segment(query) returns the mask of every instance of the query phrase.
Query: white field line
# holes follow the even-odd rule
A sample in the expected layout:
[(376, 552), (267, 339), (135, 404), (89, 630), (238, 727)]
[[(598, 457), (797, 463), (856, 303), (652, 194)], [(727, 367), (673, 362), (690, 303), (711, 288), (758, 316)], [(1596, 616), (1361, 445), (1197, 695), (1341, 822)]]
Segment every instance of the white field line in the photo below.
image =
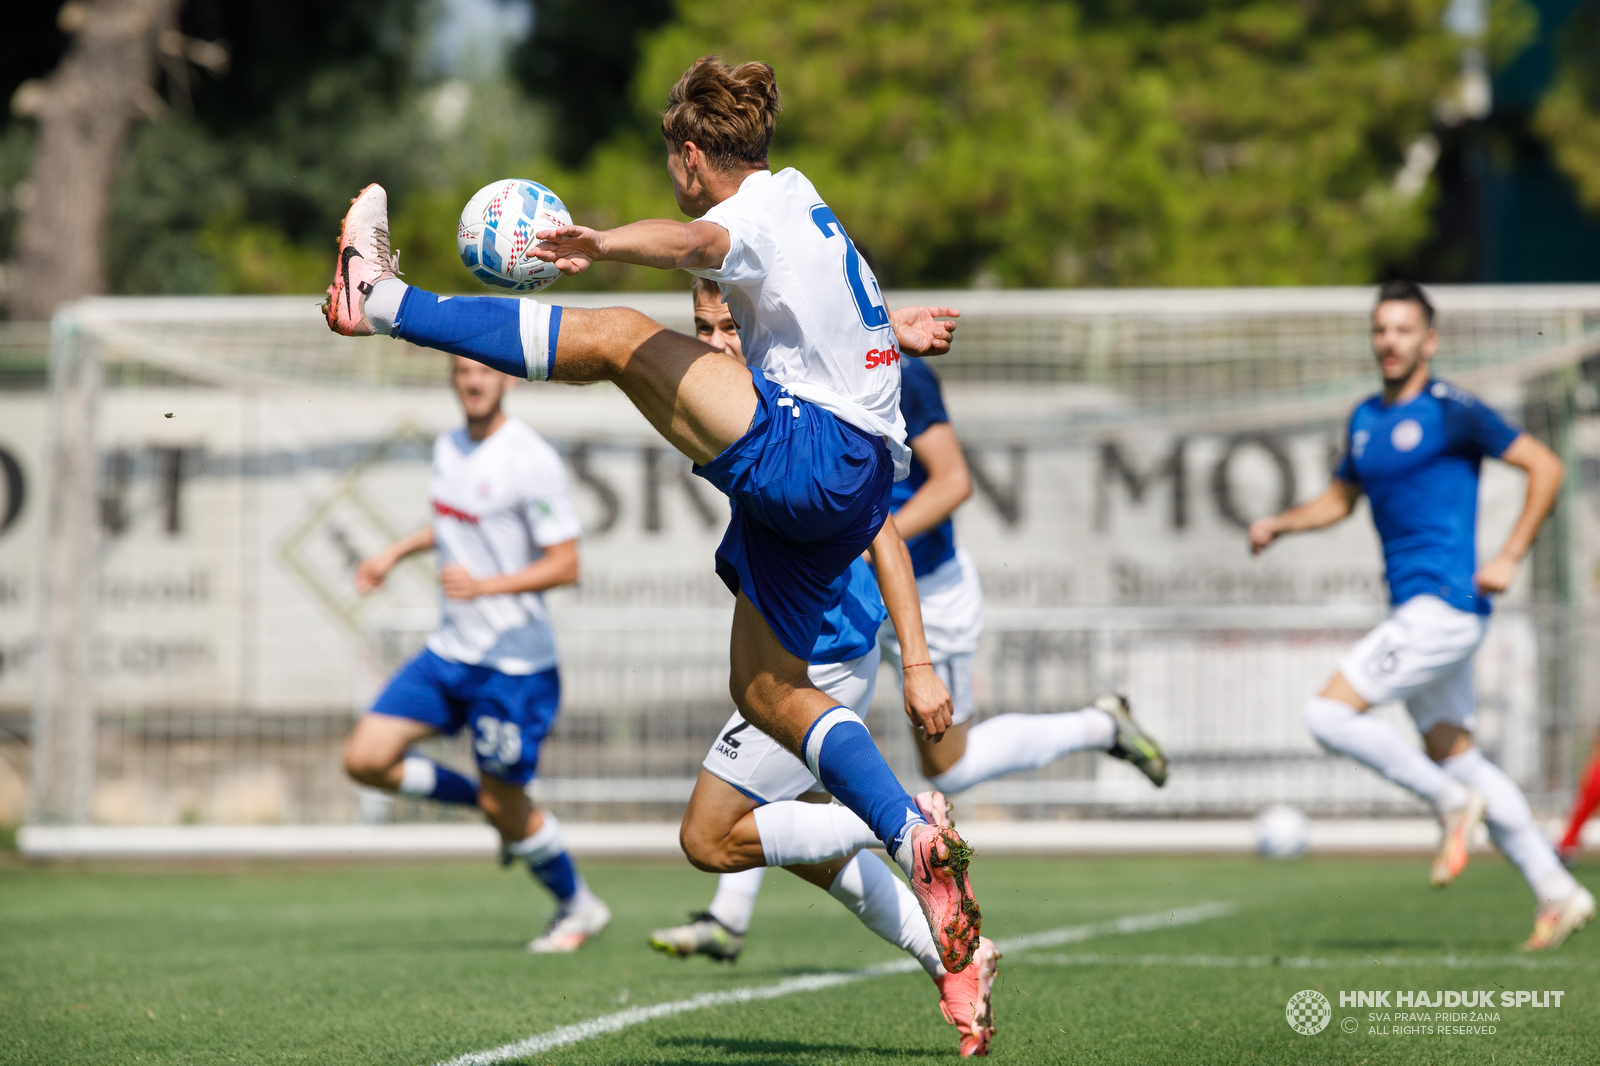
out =
[[(768, 985), (705, 993), (686, 999), (633, 1008), (556, 1029), (492, 1049), (468, 1053), (449, 1060), (438, 1066), (486, 1066), (526, 1057), (628, 1028), (648, 1021), (717, 1006), (754, 1002), (840, 986), (878, 977), (917, 971), (922, 967), (916, 960), (907, 958), (852, 971), (804, 975)], [(1077, 942), (1101, 936), (1127, 934), (1197, 923), (1226, 915), (1235, 909), (1233, 904), (1214, 902), (1058, 929), (1000, 941), (996, 946), (1004, 953), (1018, 953), (1035, 948)]]
[(1110, 953), (1031, 954), (1018, 960), (1031, 965), (1052, 966), (1094, 966), (1099, 965), (1152, 967), (1325, 969), (1332, 968), (1442, 968), (1446, 969), (1515, 968), (1527, 970), (1592, 967), (1600, 963), (1588, 958), (1511, 956), (1484, 957), (1442, 956), (1396, 957), (1392, 956), (1334, 959), (1303, 957), (1188, 955), (1154, 954), (1125, 955)]

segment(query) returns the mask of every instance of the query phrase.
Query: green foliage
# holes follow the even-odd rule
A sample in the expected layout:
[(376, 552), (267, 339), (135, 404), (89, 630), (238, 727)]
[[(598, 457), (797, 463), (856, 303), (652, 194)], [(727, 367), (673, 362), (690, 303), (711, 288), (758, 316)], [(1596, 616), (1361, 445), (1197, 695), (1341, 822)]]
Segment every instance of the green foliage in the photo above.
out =
[(1545, 138), (1560, 169), (1573, 181), (1582, 204), (1591, 212), (1600, 213), (1600, 3), (1590, 2), (1567, 24), (1562, 35), (1561, 60), (1554, 85), (1542, 101), (1535, 117), (1535, 129)]
[(509, 86), (451, 84), (395, 99), (367, 89), (360, 70), (325, 70), (248, 136), (218, 137), (197, 122), (173, 115), (137, 130), (112, 207), (116, 221), (108, 241), (112, 290), (132, 293), (193, 292), (242, 293), (318, 292), (328, 283), (339, 222), (352, 196), (373, 180), (388, 189), (394, 211), (396, 246), (409, 253), (401, 262), (415, 281), (455, 292), (470, 282), (456, 256), (453, 237), (459, 208), (477, 187), (516, 170), (512, 161), (536, 156), (543, 141), (543, 114)]
[[(786, 104), (772, 151), (773, 166), (801, 168), (833, 205), (885, 284), (1130, 285), (1335, 283), (1365, 281), (1426, 236), (1429, 197), (1404, 198), (1392, 186), (1407, 145), (1431, 126), (1431, 106), (1453, 85), (1460, 44), (1441, 28), (1442, 0), (1361, 0), (1290, 5), (1254, 2), (1142, 5), (906, 0), (751, 0), (734, 8), (707, 0), (681, 0), (676, 20), (646, 40), (634, 97), (641, 114), (659, 110), (674, 79), (699, 54), (765, 59), (776, 68)], [(587, 223), (675, 213), (656, 141), (624, 132), (559, 190)], [(606, 281), (635, 284), (644, 272), (617, 271)]]

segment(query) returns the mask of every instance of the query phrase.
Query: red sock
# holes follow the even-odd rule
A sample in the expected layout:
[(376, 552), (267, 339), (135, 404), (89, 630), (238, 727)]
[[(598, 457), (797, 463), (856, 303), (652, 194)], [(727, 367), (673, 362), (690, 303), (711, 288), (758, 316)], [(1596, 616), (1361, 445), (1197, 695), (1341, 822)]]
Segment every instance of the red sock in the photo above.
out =
[(1583, 779), (1575, 795), (1573, 808), (1566, 831), (1560, 846), (1563, 851), (1577, 847), (1584, 824), (1600, 805), (1600, 755), (1585, 768)]

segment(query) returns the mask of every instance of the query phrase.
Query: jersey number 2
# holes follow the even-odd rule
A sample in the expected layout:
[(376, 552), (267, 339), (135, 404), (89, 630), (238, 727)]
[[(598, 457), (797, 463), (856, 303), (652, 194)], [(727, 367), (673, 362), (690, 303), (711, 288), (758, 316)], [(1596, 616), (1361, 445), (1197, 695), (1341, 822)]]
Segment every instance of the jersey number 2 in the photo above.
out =
[(836, 235), (845, 241), (846, 253), (844, 268), (847, 282), (864, 325), (870, 330), (880, 329), (889, 324), (889, 315), (883, 303), (876, 281), (872, 280), (872, 293), (868, 292), (862, 273), (862, 263), (858, 251), (830, 208), (824, 204), (817, 204), (810, 212), (811, 218), (827, 239)]

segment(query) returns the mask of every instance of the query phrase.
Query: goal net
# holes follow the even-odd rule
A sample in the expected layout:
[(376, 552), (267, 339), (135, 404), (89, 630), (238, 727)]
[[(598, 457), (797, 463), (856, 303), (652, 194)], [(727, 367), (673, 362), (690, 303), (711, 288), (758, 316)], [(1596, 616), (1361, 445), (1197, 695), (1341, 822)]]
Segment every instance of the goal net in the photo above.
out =
[[(341, 776), (340, 745), (350, 726), (435, 622), (438, 590), (430, 559), (413, 557), (369, 598), (351, 586), (357, 561), (426, 521), (431, 438), (460, 423), (442, 356), (385, 339), (347, 340), (329, 335), (311, 298), (96, 299), (65, 308), (52, 326), (50, 389), (0, 389), (0, 711), (10, 766), (27, 775), (29, 821), (60, 824), (309, 823), (455, 818), (432, 805), (377, 799)], [(984, 580), (987, 624), (975, 668), (979, 716), (1072, 710), (1105, 691), (1122, 691), (1172, 755), (1171, 783), (1158, 792), (1125, 765), (1086, 754), (981, 786), (965, 797), (967, 817), (1034, 818), (1097, 814), (1245, 814), (1280, 801), (1320, 814), (1419, 812), (1408, 795), (1314, 745), (1299, 713), (1352, 642), (1385, 614), (1381, 556), (1366, 514), (1322, 534), (1292, 539), (1256, 560), (1245, 549), (1245, 522), (1321, 490), (1337, 454), (1344, 417), (1375, 381), (1366, 336), (1371, 289), (892, 293), (893, 302), (955, 305), (963, 312), (955, 351), (936, 364), (976, 482), (956, 525)], [(542, 755), (535, 795), (564, 815), (593, 820), (676, 819), (730, 704), (725, 683), (731, 599), (711, 571), (728, 508), (609, 386), (521, 385), (507, 403), (564, 454), (585, 524), (582, 583), (548, 595), (563, 659), (564, 709)], [(1435, 368), (1557, 447), (1574, 475), (1518, 586), (1501, 602), (1477, 662), (1481, 743), (1542, 805), (1557, 803), (1588, 738), (1595, 637), (1593, 567), (1600, 441), (1592, 377), (1600, 342), (1600, 287), (1438, 288), (1442, 346)], [(895, 681), (885, 670), (868, 722), (898, 774), (919, 779)], [(1483, 479), (1480, 536), (1490, 546), (1507, 533), (1521, 503), (1521, 477), (1490, 463)], [(571, 304), (628, 303), (677, 330), (690, 328), (688, 294), (571, 298)], [(471, 751), (463, 738), (435, 743), (440, 757), (471, 770)], [(1414, 735), (1401, 707), (1378, 711)]]

